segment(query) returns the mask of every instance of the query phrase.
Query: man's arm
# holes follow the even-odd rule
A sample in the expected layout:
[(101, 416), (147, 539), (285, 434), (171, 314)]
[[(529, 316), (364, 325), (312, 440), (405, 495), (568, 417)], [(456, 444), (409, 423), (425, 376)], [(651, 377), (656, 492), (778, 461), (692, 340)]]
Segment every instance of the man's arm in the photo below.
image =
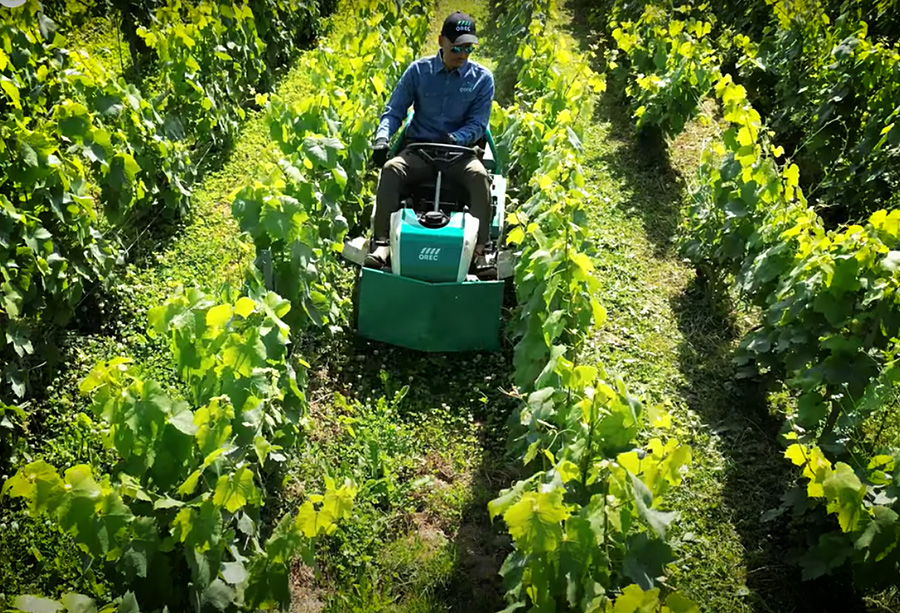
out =
[(459, 144), (462, 145), (471, 146), (484, 135), (488, 126), (494, 92), (494, 83), (493, 78), (490, 74), (485, 80), (487, 84), (479, 87), (468, 111), (464, 125), (449, 135)]
[(414, 64), (410, 64), (395, 87), (382, 115), (376, 134), (375, 140), (383, 139), (388, 140), (398, 130), (405, 118), (409, 107), (413, 104), (417, 74)]

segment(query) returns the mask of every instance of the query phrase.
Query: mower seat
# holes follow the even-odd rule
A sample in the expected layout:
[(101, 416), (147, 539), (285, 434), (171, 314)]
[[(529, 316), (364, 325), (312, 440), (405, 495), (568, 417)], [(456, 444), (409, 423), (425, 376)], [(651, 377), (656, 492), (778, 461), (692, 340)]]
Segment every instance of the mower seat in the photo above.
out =
[[(441, 189), (441, 209), (447, 212), (462, 211), (471, 204), (468, 192), (462, 184), (449, 178), (445, 174), (442, 178)], [(406, 187), (400, 194), (400, 201), (409, 200), (415, 211), (427, 211), (433, 209), (434, 197), (436, 186), (436, 175), (416, 185)], [(485, 166), (487, 171), (490, 175), (495, 167), (495, 161), (487, 143), (486, 137), (483, 137), (474, 145), (479, 153), (479, 159)], [(401, 142), (400, 151), (412, 142), (404, 138)]]
[[(442, 177), (441, 188), (441, 209), (448, 213), (461, 210), (469, 205), (470, 200), (468, 192), (462, 184), (446, 177)], [(434, 197), (436, 186), (436, 179), (432, 178), (417, 184), (409, 186), (400, 193), (401, 202), (410, 198), (413, 209), (417, 211), (427, 211), (433, 209)]]

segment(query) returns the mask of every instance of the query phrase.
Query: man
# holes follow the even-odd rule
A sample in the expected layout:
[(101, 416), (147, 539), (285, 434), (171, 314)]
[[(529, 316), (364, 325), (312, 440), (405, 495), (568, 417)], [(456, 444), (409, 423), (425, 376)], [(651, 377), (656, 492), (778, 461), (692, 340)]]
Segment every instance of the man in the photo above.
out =
[[(376, 165), (383, 166), (377, 189), (374, 222), (375, 250), (366, 258), (366, 265), (380, 267), (386, 263), (390, 253), (389, 244), (390, 216), (400, 208), (399, 195), (402, 187), (426, 179), (433, 171), (430, 165), (416, 153), (405, 149), (386, 163), (390, 138), (401, 126), (411, 104), (414, 109), (413, 118), (405, 133), (407, 140), (413, 142), (437, 142), (471, 147), (484, 136), (488, 125), (494, 90), (493, 76), (489, 70), (468, 58), (478, 42), (474, 20), (464, 13), (456, 12), (446, 17), (438, 40), (440, 48), (436, 56), (416, 60), (405, 71), (390, 97), (377, 129), (372, 158)], [(471, 214), (479, 220), (479, 232), (475, 251), (476, 265), (484, 260), (484, 247), (490, 236), (490, 178), (482, 162), (473, 155), (460, 160), (445, 171), (449, 177), (461, 183), (469, 193)]]

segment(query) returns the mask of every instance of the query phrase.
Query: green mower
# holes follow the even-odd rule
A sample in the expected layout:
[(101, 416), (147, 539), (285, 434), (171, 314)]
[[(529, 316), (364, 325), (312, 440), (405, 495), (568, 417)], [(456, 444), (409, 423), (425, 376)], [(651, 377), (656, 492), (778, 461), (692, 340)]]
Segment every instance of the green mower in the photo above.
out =
[[(342, 254), (348, 260), (360, 266), (354, 294), (354, 325), (358, 334), (366, 338), (416, 350), (434, 352), (451, 352), (500, 349), (501, 312), (506, 278), (513, 275), (512, 253), (501, 249), (506, 195), (506, 182), (493, 139), (488, 131), (484, 141), (488, 145), (483, 149), (436, 143), (416, 143), (408, 146), (434, 167), (434, 178), (410, 187), (400, 195), (401, 207), (391, 218), (389, 266), (379, 269), (361, 266), (374, 243), (366, 237), (345, 241)], [(472, 152), (478, 155), (491, 175), (491, 238), (485, 249), (486, 266), (474, 271), (471, 266), (480, 221), (468, 213), (468, 194), (464, 187), (443, 176), (447, 168)]]

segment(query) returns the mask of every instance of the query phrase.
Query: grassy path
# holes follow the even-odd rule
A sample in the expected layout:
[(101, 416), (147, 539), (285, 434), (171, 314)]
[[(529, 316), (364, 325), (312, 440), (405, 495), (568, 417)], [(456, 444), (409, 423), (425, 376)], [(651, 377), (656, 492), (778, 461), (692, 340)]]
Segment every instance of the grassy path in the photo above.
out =
[[(697, 286), (693, 271), (678, 260), (671, 242), (682, 189), (670, 168), (647, 162), (648, 152), (640, 150), (631, 139), (628, 120), (617, 101), (606, 99), (598, 107), (594, 123), (586, 136), (588, 181), (596, 199), (590, 216), (597, 241), (595, 263), (604, 282), (601, 298), (609, 311), (608, 323), (597, 337), (596, 355), (649, 404), (662, 404), (673, 414), (679, 439), (692, 445), (694, 459), (690, 478), (671, 495), (670, 502), (682, 513), (676, 527), (681, 557), (676, 573), (678, 586), (710, 612), (768, 610), (753, 608), (752, 559), (770, 545), (765, 533), (752, 534), (762, 512), (778, 503), (775, 492), (782, 491), (779, 482), (785, 471), (774, 446), (775, 432), (762, 415), (753, 416), (761, 406), (751, 390), (737, 388), (733, 383), (729, 356), (735, 344), (739, 325), (725, 309), (708, 301), (703, 289)], [(776, 562), (775, 573), (788, 570)]]
[[(319, 559), (318, 574), (298, 562), (294, 574), (294, 612), (360, 612), (489, 611), (501, 609), (499, 569), (508, 548), (506, 537), (489, 523), (485, 504), (511, 480), (503, 461), (506, 442), (505, 420), (515, 403), (502, 390), (510, 379), (511, 348), (499, 354), (431, 355), (360, 340), (345, 330), (333, 335), (322, 333), (304, 340), (301, 350), (310, 362), (310, 395), (313, 411), (312, 438), (292, 464), (287, 491), (299, 494), (318, 485), (326, 471), (339, 476), (352, 476), (361, 487), (355, 510), (357, 516), (335, 536)], [(456, 9), (473, 15), (479, 24), (487, 23), (487, 4), (481, 0), (437, 1), (430, 32), (421, 56), (436, 53), (438, 33), (445, 17)], [(476, 60), (494, 70), (494, 59), (480, 54)]]

